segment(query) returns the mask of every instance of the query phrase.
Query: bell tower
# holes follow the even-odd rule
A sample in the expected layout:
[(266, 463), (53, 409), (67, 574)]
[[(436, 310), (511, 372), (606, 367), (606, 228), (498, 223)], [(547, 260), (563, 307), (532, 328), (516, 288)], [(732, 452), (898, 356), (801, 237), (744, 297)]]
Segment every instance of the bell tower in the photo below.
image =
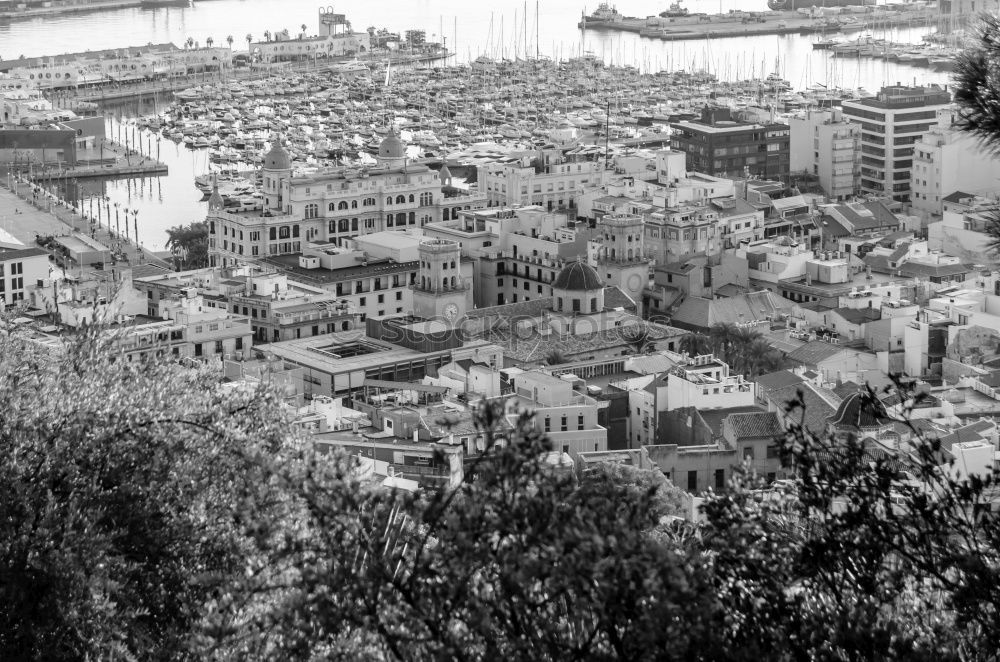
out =
[(468, 308), (468, 298), (471, 294), (471, 290), (465, 282), (461, 274), (460, 245), (456, 242), (439, 239), (424, 240), (418, 248), (420, 265), (416, 282), (413, 288), (414, 314), (425, 319), (442, 318), (453, 324), (463, 316)]
[(602, 243), (598, 253), (596, 269), (607, 286), (617, 287), (634, 301), (641, 316), (642, 294), (649, 282), (650, 272), (648, 261), (644, 258), (644, 220), (639, 214), (608, 214), (597, 223)]
[(282, 184), (291, 177), (291, 160), (286, 150), (281, 145), (279, 136), (273, 136), (272, 141), (272, 147), (263, 160), (262, 173), (265, 202), (265, 209), (278, 210), (282, 209)]

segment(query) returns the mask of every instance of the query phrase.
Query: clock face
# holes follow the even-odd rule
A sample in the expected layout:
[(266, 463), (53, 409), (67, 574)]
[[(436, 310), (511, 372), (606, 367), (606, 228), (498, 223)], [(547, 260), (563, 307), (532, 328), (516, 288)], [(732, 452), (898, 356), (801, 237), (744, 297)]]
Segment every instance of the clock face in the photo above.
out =
[(457, 305), (453, 303), (449, 303), (444, 307), (443, 312), (444, 316), (450, 321), (453, 321), (458, 317), (459, 309)]

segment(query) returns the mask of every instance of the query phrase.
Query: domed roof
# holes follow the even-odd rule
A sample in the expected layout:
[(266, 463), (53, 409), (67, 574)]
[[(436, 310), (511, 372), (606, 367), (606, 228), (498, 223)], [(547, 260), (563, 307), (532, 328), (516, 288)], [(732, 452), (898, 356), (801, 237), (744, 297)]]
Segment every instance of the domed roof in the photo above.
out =
[(875, 396), (857, 392), (850, 395), (842, 401), (836, 413), (828, 419), (831, 424), (837, 428), (853, 430), (860, 430), (878, 428), (891, 422), (886, 413), (884, 406)]
[(556, 276), (552, 285), (553, 289), (574, 290), (598, 290), (604, 288), (604, 284), (594, 269), (584, 262), (575, 261), (562, 268)]
[(269, 170), (287, 170), (291, 169), (291, 160), (286, 150), (281, 146), (279, 141), (275, 139), (269, 152), (265, 155), (263, 163), (263, 168)]
[(388, 135), (381, 141), (378, 151), (378, 156), (382, 158), (393, 159), (400, 159), (405, 157), (405, 149), (403, 143), (396, 135), (394, 131), (390, 131)]

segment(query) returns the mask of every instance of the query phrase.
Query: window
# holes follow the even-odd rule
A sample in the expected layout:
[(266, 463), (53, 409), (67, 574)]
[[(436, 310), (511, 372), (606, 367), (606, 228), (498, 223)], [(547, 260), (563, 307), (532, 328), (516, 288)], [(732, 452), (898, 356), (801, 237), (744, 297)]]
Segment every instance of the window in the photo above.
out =
[(546, 416), (544, 420), (544, 431), (546, 432), (550, 432), (551, 430), (551, 420), (549, 416)]
[(715, 490), (723, 490), (725, 487), (725, 474), (724, 469), (716, 469), (715, 472)]
[(689, 470), (687, 473), (687, 491), (693, 493), (697, 492), (697, 470)]
[(567, 416), (563, 415), (561, 418), (561, 431), (565, 431), (564, 432), (568, 430), (568, 420)]
[(583, 430), (585, 425), (584, 420), (584, 415), (579, 413), (578, 418), (578, 430)]

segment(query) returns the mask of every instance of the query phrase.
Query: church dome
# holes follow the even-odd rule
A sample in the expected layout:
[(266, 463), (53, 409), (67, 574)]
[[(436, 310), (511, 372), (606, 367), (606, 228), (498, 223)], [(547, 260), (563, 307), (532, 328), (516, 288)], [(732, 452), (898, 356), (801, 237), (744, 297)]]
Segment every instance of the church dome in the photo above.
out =
[(263, 168), (267, 170), (287, 170), (291, 169), (291, 161), (287, 151), (281, 146), (279, 141), (275, 140), (269, 152), (265, 155), (263, 163)]
[(378, 157), (386, 159), (401, 159), (405, 157), (405, 149), (402, 141), (398, 138), (394, 132), (391, 131), (382, 141), (378, 149)]
[(837, 429), (858, 430), (874, 429), (890, 423), (883, 404), (874, 397), (870, 397), (860, 392), (856, 392), (850, 395), (842, 401), (836, 413), (827, 420)]
[(553, 281), (552, 288), (557, 289), (579, 291), (585, 291), (600, 290), (604, 288), (604, 284), (595, 270), (585, 262), (576, 261), (567, 265), (560, 270)]

